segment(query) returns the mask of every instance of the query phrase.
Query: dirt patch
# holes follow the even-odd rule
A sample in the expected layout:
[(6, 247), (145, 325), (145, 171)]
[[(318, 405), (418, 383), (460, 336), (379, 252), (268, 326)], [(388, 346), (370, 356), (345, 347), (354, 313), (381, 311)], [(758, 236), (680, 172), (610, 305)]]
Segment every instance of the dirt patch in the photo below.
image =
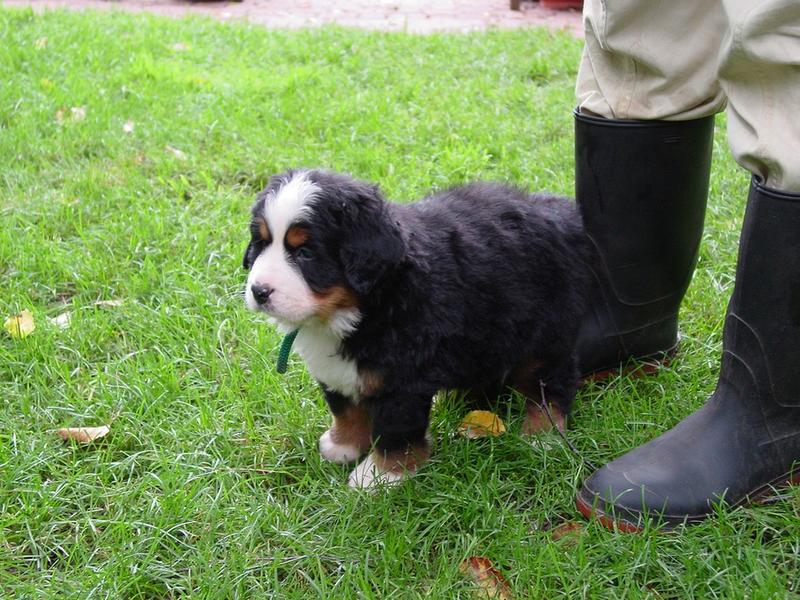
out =
[(176, 17), (188, 14), (201, 14), (224, 20), (241, 19), (268, 27), (292, 29), (330, 24), (386, 31), (405, 31), (415, 33), (429, 33), (441, 31), (469, 32), (494, 28), (514, 28), (540, 26), (567, 31), (579, 38), (582, 34), (581, 12), (575, 10), (557, 11), (545, 9), (533, 2), (522, 2), (520, 11), (511, 11), (509, 0), (246, 0), (242, 2), (191, 2), (179, 0), (6, 0), (2, 4), (6, 6), (30, 6), (37, 10), (56, 8), (141, 11)]

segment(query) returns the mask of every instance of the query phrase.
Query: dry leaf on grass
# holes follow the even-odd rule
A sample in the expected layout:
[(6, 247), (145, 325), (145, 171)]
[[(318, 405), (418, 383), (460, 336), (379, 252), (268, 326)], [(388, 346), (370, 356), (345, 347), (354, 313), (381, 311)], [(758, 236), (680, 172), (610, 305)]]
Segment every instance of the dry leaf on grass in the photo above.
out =
[(65, 312), (53, 318), (48, 318), (48, 320), (51, 324), (63, 329), (68, 328), (70, 324), (71, 316), (71, 312)]
[(166, 151), (167, 151), (174, 155), (174, 156), (180, 160), (186, 160), (186, 154), (182, 151), (169, 145), (165, 147)]
[(34, 43), (35, 48), (40, 49), (42, 49), (46, 47), (48, 43), (48, 38), (46, 37), (43, 37), (36, 39)]
[(78, 122), (82, 121), (86, 118), (87, 110), (85, 107), (72, 107), (70, 110), (71, 114), (71, 118), (73, 122)]
[(18, 314), (7, 318), (5, 321), (4, 326), (9, 335), (15, 338), (24, 338), (31, 334), (36, 328), (33, 316), (29, 310), (25, 309)]
[(56, 111), (55, 116), (57, 123), (62, 124), (69, 122), (76, 123), (85, 120), (87, 113), (87, 109), (84, 107), (71, 107), (68, 113), (66, 108), (60, 108)]
[(110, 431), (109, 426), (104, 425), (99, 427), (88, 427), (66, 428), (58, 429), (56, 433), (63, 439), (68, 441), (73, 440), (83, 444), (87, 444), (106, 436)]
[(99, 300), (92, 303), (96, 306), (113, 307), (117, 307), (123, 304), (123, 300)]
[(487, 557), (473, 556), (463, 561), (460, 565), (460, 571), (471, 576), (477, 585), (481, 588), (488, 598), (497, 598), (503, 600), (508, 600), (512, 598), (512, 593), (509, 585), (501, 573), (493, 567), (491, 562)]
[(469, 412), (464, 418), (459, 426), (458, 431), (466, 437), (472, 439), (490, 436), (498, 436), (505, 432), (506, 428), (501, 418), (492, 412), (483, 410), (475, 410)]
[(567, 545), (576, 545), (578, 542), (580, 537), (586, 533), (586, 529), (582, 523), (571, 521), (567, 521), (553, 528), (551, 535), (552, 541), (566, 540)]

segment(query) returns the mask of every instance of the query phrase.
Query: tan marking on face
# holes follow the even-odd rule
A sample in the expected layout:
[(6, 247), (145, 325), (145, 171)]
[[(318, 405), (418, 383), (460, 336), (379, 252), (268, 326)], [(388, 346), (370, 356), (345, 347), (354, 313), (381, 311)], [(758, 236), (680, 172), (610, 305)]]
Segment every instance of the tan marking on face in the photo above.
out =
[(259, 234), (264, 242), (269, 243), (271, 240), (271, 235), (268, 226), (266, 222), (263, 218), (257, 218), (256, 221), (258, 228)]
[(318, 318), (324, 322), (328, 321), (337, 311), (342, 310), (355, 308), (358, 306), (356, 297), (354, 292), (346, 286), (340, 285), (336, 285), (322, 292), (315, 292), (314, 295), (317, 305), (315, 312)]
[(295, 226), (289, 228), (285, 236), (285, 243), (291, 248), (296, 248), (303, 244), (308, 240), (309, 234), (308, 229), (304, 227)]
[(346, 408), (344, 412), (334, 416), (334, 422), (330, 432), (332, 441), (337, 444), (353, 446), (364, 452), (368, 451), (371, 445), (370, 430), (370, 420), (367, 412), (364, 407), (357, 405), (353, 405)]
[(381, 472), (391, 472), (396, 474), (413, 473), (429, 458), (431, 453), (430, 444), (427, 439), (423, 442), (409, 445), (406, 449), (388, 452), (382, 452), (378, 450), (373, 451), (372, 456), (375, 463)]
[[(525, 435), (532, 435), (541, 432), (553, 430), (553, 426), (545, 410), (541, 404), (528, 400), (526, 403), (524, 420), (522, 426), (522, 433)], [(548, 402), (549, 412), (558, 430), (564, 433), (566, 426), (566, 417), (558, 407)]]
[(359, 389), (362, 396), (370, 396), (375, 394), (382, 388), (383, 382), (383, 378), (381, 374), (375, 371), (365, 369), (359, 370)]

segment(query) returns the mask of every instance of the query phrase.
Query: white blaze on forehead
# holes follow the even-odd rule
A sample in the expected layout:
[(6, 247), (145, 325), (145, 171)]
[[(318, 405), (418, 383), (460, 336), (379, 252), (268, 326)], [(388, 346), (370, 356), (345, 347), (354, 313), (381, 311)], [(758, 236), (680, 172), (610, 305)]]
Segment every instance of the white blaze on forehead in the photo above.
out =
[(312, 204), (320, 190), (319, 186), (308, 180), (307, 173), (301, 172), (293, 175), (291, 179), (285, 182), (275, 193), (271, 194), (265, 199), (264, 210), (264, 216), (269, 226), (273, 240), (282, 243), (289, 226), (309, 211)]

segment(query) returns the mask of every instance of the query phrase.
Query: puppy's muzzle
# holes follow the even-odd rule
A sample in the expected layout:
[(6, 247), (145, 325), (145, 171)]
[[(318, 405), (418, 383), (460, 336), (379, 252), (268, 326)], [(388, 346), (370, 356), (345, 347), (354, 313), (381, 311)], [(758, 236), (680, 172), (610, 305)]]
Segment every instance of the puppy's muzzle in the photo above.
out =
[(259, 305), (263, 305), (267, 303), (271, 295), (274, 291), (274, 289), (268, 286), (260, 284), (251, 284), (251, 291), (254, 299)]

